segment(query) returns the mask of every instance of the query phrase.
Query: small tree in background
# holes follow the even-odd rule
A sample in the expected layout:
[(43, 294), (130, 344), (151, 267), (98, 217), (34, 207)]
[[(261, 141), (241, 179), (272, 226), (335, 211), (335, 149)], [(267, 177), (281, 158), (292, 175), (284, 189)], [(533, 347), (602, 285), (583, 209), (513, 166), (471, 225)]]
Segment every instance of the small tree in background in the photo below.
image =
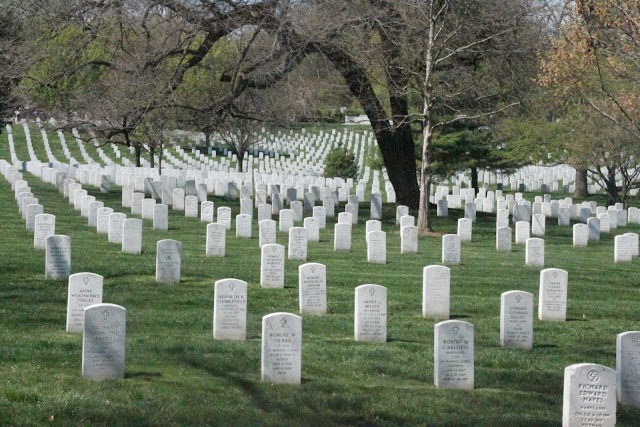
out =
[(353, 152), (344, 146), (338, 146), (330, 151), (326, 158), (325, 162), (324, 175), (327, 177), (340, 177), (344, 179), (350, 178), (357, 179), (358, 175), (358, 167)]

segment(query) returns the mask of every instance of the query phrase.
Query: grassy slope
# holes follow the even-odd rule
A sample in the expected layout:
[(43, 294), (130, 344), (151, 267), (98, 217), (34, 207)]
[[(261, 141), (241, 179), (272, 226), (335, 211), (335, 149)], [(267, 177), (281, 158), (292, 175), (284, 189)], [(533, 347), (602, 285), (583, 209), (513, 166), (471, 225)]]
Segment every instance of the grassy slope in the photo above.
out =
[[(145, 220), (142, 256), (125, 255), (90, 228), (54, 188), (27, 175), (34, 192), (49, 213), (57, 214), (57, 232), (72, 236), (72, 272), (91, 271), (105, 276), (105, 300), (128, 308), (126, 381), (89, 382), (80, 377), (81, 337), (65, 333), (66, 282), (44, 282), (44, 252), (32, 250), (32, 235), (25, 230), (7, 182), (0, 180), (0, 214), (4, 222), (0, 248), (0, 382), (0, 425), (135, 424), (139, 425), (182, 424), (336, 424), (379, 425), (404, 424), (456, 425), (558, 425), (561, 420), (563, 368), (572, 363), (593, 362), (615, 367), (615, 333), (638, 328), (639, 281), (638, 263), (613, 265), (613, 233), (587, 248), (572, 249), (570, 229), (547, 224), (546, 266), (569, 270), (569, 322), (561, 323), (534, 321), (535, 343), (533, 351), (510, 350), (499, 347), (499, 293), (517, 288), (537, 294), (539, 269), (524, 267), (524, 247), (515, 245), (513, 254), (495, 253), (494, 216), (480, 214), (474, 229), (474, 241), (463, 245), (461, 266), (452, 267), (452, 318), (463, 319), (476, 325), (476, 389), (470, 393), (436, 390), (433, 385), (433, 320), (421, 318), (421, 268), (440, 262), (440, 243), (437, 237), (421, 238), (419, 255), (399, 255), (400, 244), (392, 206), (385, 205), (388, 257), (387, 266), (367, 265), (363, 226), (369, 211), (363, 204), (360, 223), (353, 231), (353, 251), (347, 256), (332, 251), (332, 225), (321, 233), (321, 242), (309, 244), (309, 261), (326, 263), (330, 315), (319, 317), (303, 315), (303, 383), (299, 386), (277, 386), (260, 383), (260, 317), (275, 311), (297, 312), (297, 267), (301, 262), (286, 261), (286, 289), (278, 290), (260, 289), (258, 239), (240, 240), (228, 233), (226, 259), (204, 257), (205, 224), (171, 213), (169, 233), (155, 232)], [(249, 282), (248, 340), (241, 343), (213, 341), (211, 331), (214, 280), (232, 276)], [(378, 283), (389, 288), (388, 344), (369, 344), (353, 342), (354, 287), (364, 283)], [(183, 280), (179, 286), (163, 286), (154, 283), (155, 242), (168, 236), (183, 242)], [(618, 407), (619, 426), (632, 425), (640, 418), (640, 410)], [(434, 228), (444, 233), (454, 232), (458, 211), (449, 218), (436, 220)], [(119, 211), (119, 192), (104, 196), (90, 188), (90, 193)], [(216, 207), (228, 205), (238, 214), (239, 205), (213, 197)], [(0, 137), (0, 158), (8, 159), (5, 134)], [(286, 236), (278, 234), (279, 243), (286, 244)]]

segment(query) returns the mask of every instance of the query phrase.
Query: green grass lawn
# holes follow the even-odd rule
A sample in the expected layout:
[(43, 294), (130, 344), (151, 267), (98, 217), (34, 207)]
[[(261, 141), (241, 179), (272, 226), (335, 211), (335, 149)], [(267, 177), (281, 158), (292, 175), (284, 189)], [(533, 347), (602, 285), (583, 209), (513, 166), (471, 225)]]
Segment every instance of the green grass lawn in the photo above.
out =
[[(586, 248), (571, 248), (571, 228), (547, 224), (545, 267), (563, 268), (569, 272), (568, 322), (561, 323), (534, 321), (534, 347), (531, 351), (500, 348), (499, 341), (500, 294), (511, 289), (533, 292), (537, 304), (539, 269), (524, 266), (524, 247), (516, 244), (512, 253), (495, 252), (495, 215), (479, 214), (473, 232), (473, 242), (462, 244), (462, 265), (451, 267), (451, 317), (475, 324), (475, 391), (440, 391), (433, 386), (433, 325), (438, 321), (421, 317), (422, 267), (440, 263), (440, 237), (420, 237), (418, 255), (400, 255), (400, 240), (393, 205), (384, 205), (383, 231), (387, 231), (387, 265), (367, 264), (364, 225), (370, 209), (361, 204), (359, 224), (353, 228), (353, 248), (350, 254), (333, 252), (331, 218), (318, 243), (309, 242), (308, 261), (326, 264), (329, 312), (326, 316), (303, 315), (302, 385), (273, 385), (260, 382), (261, 317), (276, 311), (297, 313), (297, 261), (286, 261), (285, 289), (262, 289), (259, 284), (259, 252), (256, 225), (251, 240), (236, 239), (233, 230), (227, 233), (226, 258), (205, 258), (205, 224), (171, 211), (169, 232), (153, 231), (149, 220), (144, 222), (142, 255), (127, 255), (92, 228), (54, 188), (25, 173), (35, 197), (57, 218), (56, 231), (72, 237), (72, 272), (93, 272), (104, 276), (104, 301), (127, 308), (126, 380), (97, 382), (81, 378), (82, 337), (65, 333), (67, 283), (44, 280), (44, 252), (33, 249), (33, 235), (26, 231), (8, 183), (0, 177), (0, 214), (3, 222), (0, 260), (0, 425), (399, 425), (435, 425), (556, 426), (561, 424), (564, 367), (579, 362), (598, 363), (615, 368), (615, 334), (640, 328), (640, 262), (613, 264), (613, 235), (640, 229), (637, 225), (608, 234)], [(213, 282), (230, 276), (249, 283), (247, 339), (244, 343), (212, 340)], [(367, 282), (388, 287), (388, 343), (380, 344), (353, 342), (354, 288)], [(158, 285), (154, 280), (156, 242), (167, 237), (183, 242), (182, 282), (178, 285)], [(435, 218), (436, 231), (454, 234), (461, 211), (450, 210), (450, 218)], [(119, 188), (106, 196), (89, 187), (89, 193), (117, 211), (128, 212), (121, 207)], [(618, 406), (619, 426), (638, 425), (640, 409)], [(239, 203), (211, 197), (216, 207), (231, 206), (234, 215), (239, 213)], [(0, 158), (9, 159), (5, 134), (0, 137)], [(286, 245), (287, 237), (279, 232), (277, 242)]]

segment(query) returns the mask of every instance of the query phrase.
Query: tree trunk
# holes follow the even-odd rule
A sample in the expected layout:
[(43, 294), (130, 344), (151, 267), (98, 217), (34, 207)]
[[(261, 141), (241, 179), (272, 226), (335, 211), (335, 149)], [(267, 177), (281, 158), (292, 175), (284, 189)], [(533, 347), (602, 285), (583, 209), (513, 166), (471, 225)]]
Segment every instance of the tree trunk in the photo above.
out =
[(137, 145), (134, 145), (135, 153), (136, 165), (137, 167), (141, 167), (142, 166), (141, 159), (141, 147), (139, 144), (135, 144)]
[[(396, 192), (396, 202), (414, 208), (418, 208), (420, 195), (416, 175), (416, 153), (409, 122), (404, 122), (394, 128), (389, 120), (380, 100), (374, 90), (366, 69), (357, 61), (342, 49), (331, 44), (317, 43), (317, 47), (332, 63), (344, 78), (352, 94), (357, 98), (369, 119), (378, 143), (389, 178)], [(406, 117), (397, 117), (397, 120), (406, 120)]]
[(158, 173), (161, 177), (162, 173), (162, 169), (163, 155), (163, 149), (162, 144), (159, 148), (158, 165)]
[(417, 224), (419, 233), (423, 234), (429, 231), (433, 231), (429, 206), (431, 178), (430, 146), (432, 137), (432, 126), (431, 121), (429, 118), (423, 129), (423, 137), (422, 156), (420, 180), (420, 198), (418, 220)]
[(572, 197), (580, 198), (584, 198), (588, 196), (587, 179), (587, 169), (576, 169), (576, 174), (575, 189)]
[(237, 156), (238, 172), (243, 172), (243, 161), (245, 153), (245, 152), (241, 150), (237, 152)]
[(150, 166), (152, 168), (156, 167), (155, 166), (155, 161), (154, 157), (155, 151), (155, 146), (151, 145), (149, 148)]
[(473, 166), (472, 168), (471, 166), (471, 187), (475, 189), (476, 191), (477, 192), (479, 188), (478, 185), (478, 171), (477, 167)]
[(608, 204), (613, 205), (618, 202), (618, 189), (616, 183), (615, 176), (617, 172), (609, 170), (608, 175), (606, 182), (606, 189), (608, 197)]
[(416, 155), (412, 135), (403, 135), (401, 140), (398, 133), (392, 134), (388, 132), (376, 132), (376, 137), (389, 178), (395, 190), (397, 204), (404, 205), (414, 209), (419, 208), (419, 190), (416, 169)]
[(430, 21), (425, 58), (424, 81), (422, 87), (422, 149), (421, 164), (420, 187), (420, 202), (418, 218), (418, 232), (424, 234), (429, 231), (433, 231), (431, 221), (429, 201), (430, 196), (431, 174), (431, 158), (430, 156), (431, 142), (433, 135), (432, 110), (433, 102), (433, 90), (431, 78), (434, 65), (433, 52), (435, 37), (435, 24), (433, 15), (429, 17)]

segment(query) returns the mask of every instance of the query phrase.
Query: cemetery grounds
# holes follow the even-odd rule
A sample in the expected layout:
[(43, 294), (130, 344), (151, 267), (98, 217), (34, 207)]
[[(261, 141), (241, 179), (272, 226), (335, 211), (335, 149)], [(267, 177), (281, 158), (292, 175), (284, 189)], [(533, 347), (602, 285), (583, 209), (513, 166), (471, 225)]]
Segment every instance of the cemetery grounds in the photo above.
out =
[[(307, 261), (326, 264), (328, 315), (303, 315), (302, 385), (274, 385), (260, 381), (261, 317), (274, 312), (298, 313), (298, 267), (303, 261), (285, 260), (285, 289), (262, 289), (259, 284), (260, 264), (257, 223), (253, 221), (253, 239), (236, 239), (232, 231), (227, 232), (225, 258), (205, 257), (205, 223), (170, 209), (169, 232), (153, 230), (150, 221), (144, 221), (142, 255), (128, 255), (95, 231), (52, 186), (25, 172), (25, 178), (47, 213), (56, 214), (56, 233), (72, 236), (72, 273), (91, 272), (104, 276), (104, 301), (127, 308), (126, 364), (125, 379), (99, 382), (81, 378), (82, 335), (65, 333), (67, 282), (44, 280), (44, 252), (33, 248), (33, 235), (25, 229), (8, 182), (0, 177), (0, 216), (2, 223), (0, 250), (0, 425), (427, 425), (558, 426), (562, 419), (563, 368), (574, 363), (596, 363), (615, 368), (615, 334), (640, 329), (640, 262), (613, 264), (613, 243), (615, 234), (640, 231), (638, 223), (604, 234), (585, 248), (572, 248), (572, 230), (547, 221), (545, 240), (545, 268), (559, 268), (569, 271), (567, 322), (539, 321), (534, 313), (534, 343), (532, 351), (502, 348), (499, 343), (500, 293), (516, 289), (533, 293), (536, 307), (540, 268), (525, 267), (524, 245), (514, 245), (511, 253), (498, 253), (495, 248), (495, 214), (478, 213), (473, 229), (473, 241), (462, 243), (461, 266), (451, 266), (451, 319), (463, 320), (475, 325), (475, 389), (471, 391), (439, 390), (433, 384), (434, 324), (441, 320), (421, 317), (422, 268), (441, 262), (441, 237), (420, 237), (418, 254), (400, 254), (400, 238), (393, 205), (384, 203), (382, 229), (387, 232), (387, 262), (383, 265), (367, 263), (364, 224), (369, 217), (368, 195), (360, 205), (358, 225), (353, 227), (351, 253), (333, 251), (333, 225), (337, 218), (327, 218), (327, 228), (320, 231), (320, 243), (309, 242)], [(212, 340), (213, 283), (225, 277), (248, 281), (247, 341), (240, 342)], [(388, 289), (388, 341), (384, 343), (354, 342), (354, 289), (361, 284), (380, 284)], [(176, 286), (155, 283), (156, 241), (169, 238), (182, 242), (182, 281)], [(434, 229), (441, 234), (454, 233), (463, 210), (450, 209), (448, 218), (434, 217)], [(131, 213), (120, 206), (120, 188), (115, 186), (108, 195), (91, 188), (89, 193), (117, 212)], [(618, 426), (639, 425), (640, 409), (618, 405)], [(28, 160), (21, 127), (13, 125), (17, 158)], [(239, 202), (209, 195), (216, 207), (230, 206), (234, 216), (239, 213)], [(37, 131), (31, 130), (34, 150), (40, 160), (47, 159)], [(10, 160), (6, 132), (0, 133), (0, 159)], [(50, 132), (51, 146), (58, 160), (65, 158)], [(278, 243), (287, 246), (287, 234), (277, 233)], [(602, 195), (593, 197), (600, 206), (607, 203)], [(564, 193), (553, 193), (553, 199), (566, 197)], [(90, 156), (99, 156), (86, 144)], [(525, 193), (529, 201), (539, 194)]]

